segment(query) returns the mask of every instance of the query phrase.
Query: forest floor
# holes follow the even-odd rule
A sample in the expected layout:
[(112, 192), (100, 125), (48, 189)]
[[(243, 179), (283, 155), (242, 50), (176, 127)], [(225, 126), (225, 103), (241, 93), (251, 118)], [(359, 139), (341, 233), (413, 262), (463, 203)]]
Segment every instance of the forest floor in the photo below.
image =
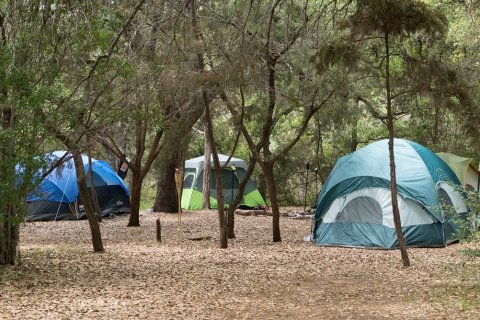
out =
[[(403, 269), (399, 251), (351, 249), (347, 248), (317, 247), (302, 238), (310, 232), (311, 221), (281, 217), (282, 243), (271, 243), (271, 216), (236, 216), (236, 239), (230, 240), (228, 249), (218, 249), (218, 222), (216, 213), (211, 211), (182, 214), (180, 229), (177, 216), (163, 213), (141, 213), (141, 227), (127, 228), (128, 216), (120, 216), (116, 219), (105, 219), (101, 224), (106, 253), (92, 254), (89, 230), (87, 221), (39, 222), (21, 225), (21, 264), (13, 267), (0, 267), (0, 319), (270, 319), (480, 319), (480, 258), (471, 258), (461, 252), (466, 248), (480, 247), (480, 243), (472, 244), (454, 244), (447, 248), (429, 249), (409, 249), (412, 268)], [(159, 216), (162, 224), (162, 244), (155, 242), (155, 221)], [(211, 236), (211, 240), (193, 241), (187, 238)]]

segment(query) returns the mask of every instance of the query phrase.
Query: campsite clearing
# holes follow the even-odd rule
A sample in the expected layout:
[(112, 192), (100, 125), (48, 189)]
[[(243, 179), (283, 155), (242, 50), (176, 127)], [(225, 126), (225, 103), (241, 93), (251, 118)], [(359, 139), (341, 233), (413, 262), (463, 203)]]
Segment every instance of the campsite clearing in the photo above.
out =
[[(177, 216), (161, 213), (141, 214), (141, 227), (126, 228), (128, 216), (120, 216), (115, 220), (104, 219), (101, 225), (107, 253), (101, 254), (91, 253), (90, 236), (87, 221), (34, 222), (22, 225), (20, 246), (22, 265), (13, 267), (0, 267), (0, 319), (278, 319), (480, 319), (480, 293), (479, 258), (471, 258), (461, 254), (460, 250), (473, 245), (455, 244), (447, 248), (425, 249), (409, 249), (412, 265), (410, 269), (402, 269), (399, 251), (317, 247), (302, 238), (310, 232), (311, 221), (281, 217), (283, 243), (271, 243), (271, 216), (236, 216), (236, 240), (230, 240), (228, 250), (218, 249), (217, 213), (212, 210), (182, 214), (182, 229), (178, 224)], [(155, 221), (159, 216), (162, 223), (162, 244), (155, 243)], [(204, 241), (191, 241), (187, 238), (212, 237)]]

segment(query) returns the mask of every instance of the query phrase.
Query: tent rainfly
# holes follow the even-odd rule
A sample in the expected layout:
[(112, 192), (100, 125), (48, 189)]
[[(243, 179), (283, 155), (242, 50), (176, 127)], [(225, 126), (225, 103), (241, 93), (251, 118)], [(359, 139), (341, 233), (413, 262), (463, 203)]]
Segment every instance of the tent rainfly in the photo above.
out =
[(480, 179), (480, 173), (473, 164), (473, 158), (467, 158), (458, 156), (454, 154), (442, 152), (436, 154), (443, 159), (454, 172), (460, 181), (460, 182), (466, 190), (472, 190), (479, 191)]
[[(395, 230), (391, 201), (388, 140), (383, 140), (371, 144), (351, 154), (339, 159), (322, 189), (317, 202), (314, 225), (311, 238), (317, 245), (380, 248), (395, 248), (399, 246)], [(440, 205), (443, 201), (453, 206), (457, 213), (466, 213), (467, 209), (462, 195), (453, 188), (459, 184), (459, 180), (445, 162), (428, 149), (414, 142), (395, 138), (394, 143), (399, 208), (403, 233), (408, 247), (420, 247), (444, 246), (455, 240), (456, 226), (442, 210)]]
[[(76, 172), (73, 160), (67, 155), (67, 160), (42, 180), (36, 190), (27, 196), (27, 221), (72, 220), (85, 218), (85, 212), (78, 196), (78, 190)], [(106, 162), (94, 159), (92, 159), (93, 179), (102, 216), (108, 216), (113, 213), (118, 214), (130, 212), (130, 205), (128, 188), (121, 178), (114, 172)], [(68, 151), (56, 151), (46, 155), (46, 159), (50, 160), (51, 162), (56, 161), (65, 155)], [(86, 173), (89, 170), (88, 157), (84, 155), (81, 155)], [(87, 185), (89, 192), (91, 186), (89, 176), (87, 176)]]
[[(204, 157), (200, 156), (186, 161), (185, 166), (184, 178), (181, 204), (183, 209), (192, 210), (198, 210), (203, 208), (203, 183)], [(232, 157), (225, 167), (222, 173), (222, 181), (225, 203), (226, 204), (232, 203), (239, 191), (239, 185), (245, 174), (248, 167), (247, 163), (243, 160)], [(248, 207), (266, 206), (265, 202), (256, 185), (250, 178), (244, 190), (244, 194), (240, 204)], [(210, 186), (210, 203), (212, 208), (217, 208), (216, 179), (215, 172), (213, 168), (213, 158), (211, 161)], [(229, 157), (225, 155), (219, 154), (220, 165), (224, 166)]]

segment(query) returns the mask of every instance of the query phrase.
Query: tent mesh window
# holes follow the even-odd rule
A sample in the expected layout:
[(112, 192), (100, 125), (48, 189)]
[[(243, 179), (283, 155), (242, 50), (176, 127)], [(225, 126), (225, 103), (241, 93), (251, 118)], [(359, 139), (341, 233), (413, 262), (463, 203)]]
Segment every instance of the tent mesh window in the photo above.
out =
[[(222, 172), (222, 185), (224, 189), (232, 189), (232, 185), (234, 190), (239, 188), (239, 182), (235, 172), (232, 171), (225, 168)], [(211, 169), (210, 178), (210, 183), (211, 189), (216, 189), (216, 178), (215, 171)]]
[(383, 222), (383, 213), (382, 208), (378, 201), (370, 197), (362, 196), (353, 199), (347, 203), (337, 216), (336, 221), (341, 222), (364, 223), (377, 224), (381, 225)]
[(438, 193), (441, 203), (445, 205), (453, 207), (453, 203), (450, 197), (447, 192), (447, 191), (442, 188), (439, 188), (438, 191)]
[(183, 183), (183, 189), (191, 189), (193, 187), (193, 183), (195, 175), (193, 172), (191, 172), (186, 174)]

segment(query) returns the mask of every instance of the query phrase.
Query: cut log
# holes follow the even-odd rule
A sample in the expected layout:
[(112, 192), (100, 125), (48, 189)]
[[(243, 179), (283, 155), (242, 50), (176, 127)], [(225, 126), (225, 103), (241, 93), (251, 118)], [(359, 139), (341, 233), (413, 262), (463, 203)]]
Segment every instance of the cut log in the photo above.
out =
[(248, 210), (237, 209), (235, 210), (235, 214), (236, 214), (244, 216), (271, 216), (272, 214), (271, 212), (267, 212), (264, 210)]

